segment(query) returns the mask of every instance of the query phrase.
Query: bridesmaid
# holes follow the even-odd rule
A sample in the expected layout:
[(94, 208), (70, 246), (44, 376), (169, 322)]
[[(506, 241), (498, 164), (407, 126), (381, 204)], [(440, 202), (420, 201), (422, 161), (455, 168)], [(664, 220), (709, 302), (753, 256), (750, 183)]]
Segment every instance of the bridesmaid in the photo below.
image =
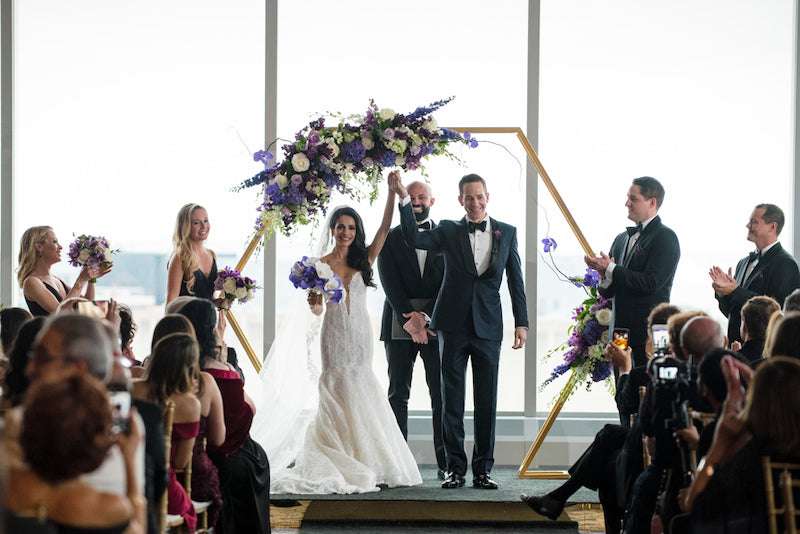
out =
[[(62, 248), (51, 226), (36, 226), (26, 230), (21, 238), (17, 278), (31, 314), (35, 316), (46, 316), (56, 311), (60, 302), (67, 298), (82, 297), (88, 300), (95, 300), (95, 280), (110, 272), (111, 266), (106, 269), (83, 267), (74, 286), (70, 286), (61, 279), (50, 272), (51, 265), (61, 261), (61, 252)], [(81, 292), (85, 285), (87, 289), (82, 296)]]
[(179, 296), (192, 296), (212, 300), (217, 273), (216, 254), (204, 245), (210, 231), (210, 224), (207, 212), (202, 206), (191, 203), (183, 206), (177, 216), (173, 237), (173, 251), (169, 262), (166, 303), (168, 304)]

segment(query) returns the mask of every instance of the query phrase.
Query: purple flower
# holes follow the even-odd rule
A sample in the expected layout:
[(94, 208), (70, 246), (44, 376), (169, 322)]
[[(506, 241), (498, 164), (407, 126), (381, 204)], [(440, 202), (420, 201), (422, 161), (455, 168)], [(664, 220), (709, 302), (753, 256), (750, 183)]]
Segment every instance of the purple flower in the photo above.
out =
[(474, 138), (473, 138), (469, 132), (464, 132), (463, 137), (468, 143), (470, 148), (476, 148), (478, 145), (478, 141)]
[(397, 154), (390, 150), (388, 150), (383, 153), (380, 161), (381, 165), (385, 167), (389, 167), (395, 165)]
[(598, 382), (607, 379), (611, 374), (611, 366), (610, 362), (603, 360), (599, 361), (595, 361), (594, 367), (591, 372), (591, 377), (594, 382)]
[(366, 154), (366, 150), (361, 140), (358, 139), (352, 142), (343, 144), (340, 149), (340, 152), (346, 163), (360, 163)]
[(273, 159), (274, 155), (268, 151), (260, 150), (255, 152), (253, 156), (254, 161), (259, 162), (259, 161), (266, 165), (268, 164), (268, 161)]
[(594, 345), (599, 342), (605, 327), (596, 320), (593, 319), (586, 322), (581, 336), (588, 346)]
[(493, 233), (495, 239), (498, 240), (501, 238), (501, 234), (500, 230), (495, 230), (491, 233)]
[(315, 145), (319, 143), (320, 141), (320, 137), (317, 131), (312, 130), (309, 134), (307, 139), (309, 145)]
[(600, 282), (601, 277), (598, 272), (592, 269), (587, 268), (584, 277), (584, 285), (596, 288)]
[(385, 135), (386, 139), (393, 139), (395, 136), (395, 130), (391, 128), (387, 128), (384, 132), (384, 137)]
[(553, 251), (557, 248), (557, 244), (554, 239), (550, 237), (545, 238), (540, 241), (543, 243), (544, 247), (544, 253), (549, 253), (552, 249)]
[(302, 183), (303, 179), (303, 177), (302, 176), (298, 174), (294, 174), (291, 178), (291, 183), (294, 185), (298, 186)]

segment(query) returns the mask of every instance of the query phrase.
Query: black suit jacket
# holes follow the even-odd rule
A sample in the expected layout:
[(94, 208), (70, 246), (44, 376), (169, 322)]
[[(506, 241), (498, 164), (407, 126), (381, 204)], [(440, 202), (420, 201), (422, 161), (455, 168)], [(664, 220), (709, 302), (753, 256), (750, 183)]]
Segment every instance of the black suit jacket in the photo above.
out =
[[(676, 234), (662, 223), (660, 217), (656, 216), (644, 229), (628, 255), (624, 254), (628, 238), (627, 232), (623, 232), (615, 238), (609, 253), (615, 260), (616, 266), (613, 272), (611, 285), (606, 288), (599, 288), (599, 293), (606, 298), (613, 297), (614, 327), (630, 329), (629, 344), (643, 346), (647, 338), (647, 318), (651, 310), (660, 303), (669, 302), (672, 284), (680, 255), (680, 248)], [(633, 365), (642, 365), (645, 361), (636, 361)]]
[(419, 264), (415, 249), (407, 244), (403, 236), (401, 227), (397, 226), (388, 233), (386, 241), (378, 257), (378, 272), (386, 297), (383, 312), (380, 339), (384, 341), (392, 341), (392, 329), (393, 311), (404, 322), (403, 313), (409, 313), (413, 309), (408, 299), (433, 299), (430, 308), (423, 310), (429, 315), (433, 315), (433, 305), (441, 287), (444, 270), (444, 262), (442, 253), (429, 252), (425, 261), (424, 274), (420, 275)]
[(437, 227), (425, 232), (419, 232), (410, 203), (400, 208), (402, 230), (407, 242), (413, 247), (442, 252), (444, 259), (444, 279), (435, 306), (431, 325), (432, 329), (450, 332), (463, 331), (468, 316), (471, 312), (475, 331), (478, 338), (490, 340), (502, 340), (503, 332), (502, 310), (499, 289), (505, 271), (511, 298), (516, 327), (528, 327), (528, 322), (523, 277), (517, 246), (516, 227), (491, 219), (493, 233), (490, 265), (482, 275), (478, 275), (475, 266), (465, 218), (459, 221), (443, 220)]
[(784, 300), (792, 291), (800, 286), (800, 272), (794, 258), (783, 249), (780, 243), (775, 243), (762, 257), (747, 280), (743, 280), (747, 268), (749, 257), (744, 258), (738, 262), (735, 273), (735, 277), (738, 287), (731, 293), (722, 297), (715, 295), (719, 303), (719, 309), (729, 319), (728, 330), (728, 338), (730, 342), (740, 341), (741, 308), (751, 298), (758, 295), (765, 295), (776, 299), (781, 306)]

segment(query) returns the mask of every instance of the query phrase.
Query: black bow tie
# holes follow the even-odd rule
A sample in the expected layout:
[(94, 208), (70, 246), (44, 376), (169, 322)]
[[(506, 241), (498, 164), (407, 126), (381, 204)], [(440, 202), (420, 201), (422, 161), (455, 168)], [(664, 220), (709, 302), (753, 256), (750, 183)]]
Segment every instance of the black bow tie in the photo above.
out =
[(633, 227), (627, 227), (626, 229), (629, 236), (633, 236), (637, 233), (641, 233), (643, 228), (642, 223), (639, 223), (637, 226)]
[(762, 255), (761, 251), (755, 251), (749, 253), (749, 258), (748, 262), (752, 262), (760, 260)]
[(486, 226), (487, 222), (485, 219), (479, 223), (475, 223), (471, 221), (468, 221), (468, 228), (470, 233), (475, 233), (476, 229), (482, 231), (480, 232), (485, 232), (486, 230)]
[(431, 222), (429, 221), (424, 221), (426, 222), (418, 223), (418, 227), (419, 229), (430, 230), (431, 228)]

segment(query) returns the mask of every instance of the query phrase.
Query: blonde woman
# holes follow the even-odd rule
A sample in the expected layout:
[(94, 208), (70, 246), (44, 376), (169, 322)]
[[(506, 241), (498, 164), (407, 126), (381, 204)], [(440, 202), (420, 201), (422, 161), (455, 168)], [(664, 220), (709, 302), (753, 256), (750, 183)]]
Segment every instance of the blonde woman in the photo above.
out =
[[(70, 286), (59, 277), (49, 272), (52, 265), (61, 261), (61, 246), (51, 226), (37, 226), (26, 229), (21, 239), (17, 277), (31, 314), (35, 316), (45, 316), (55, 312), (60, 302), (67, 298), (82, 297), (88, 300), (95, 300), (95, 280), (110, 272), (111, 265), (107, 269), (83, 267), (74, 285)], [(81, 294), (85, 286), (85, 293)]]
[(207, 212), (201, 205), (191, 203), (183, 206), (177, 216), (173, 237), (173, 250), (168, 269), (167, 296), (167, 304), (179, 296), (194, 296), (212, 300), (217, 273), (216, 254), (205, 246), (210, 230), (210, 224)]

